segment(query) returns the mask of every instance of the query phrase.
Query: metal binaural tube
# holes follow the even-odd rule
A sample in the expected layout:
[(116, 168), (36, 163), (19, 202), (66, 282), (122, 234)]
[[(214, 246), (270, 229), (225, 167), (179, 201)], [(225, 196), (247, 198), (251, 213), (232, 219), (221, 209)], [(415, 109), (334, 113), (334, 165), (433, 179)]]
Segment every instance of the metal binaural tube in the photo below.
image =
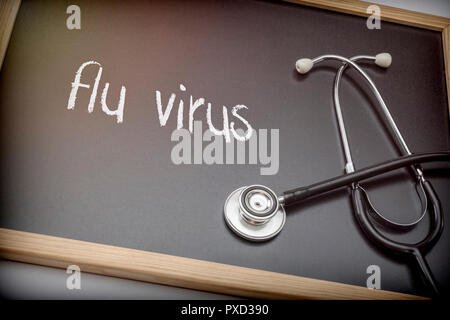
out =
[[(339, 129), (341, 134), (341, 139), (344, 149), (346, 160), (346, 173), (354, 172), (353, 164), (348, 141), (342, 116), (339, 99), (339, 82), (346, 67), (350, 65), (362, 75), (368, 83), (372, 91), (380, 105), (388, 123), (404, 155), (410, 155), (412, 154), (407, 145), (392, 116), (386, 104), (374, 83), (364, 70), (362, 70), (354, 61), (365, 59), (370, 60), (375, 60), (377, 57), (369, 56), (356, 56), (350, 59), (336, 55), (323, 55), (312, 59), (313, 65), (329, 59), (341, 61), (345, 63), (340, 68), (335, 78), (334, 89), (334, 97), (335, 109), (338, 120)], [(420, 168), (414, 167), (417, 177), (423, 181), (423, 174)]]
[[(342, 145), (344, 149), (345, 159), (346, 163), (345, 168), (345, 173), (351, 173), (355, 171), (351, 154), (349, 143), (347, 136), (345, 125), (342, 114), (341, 105), (340, 107), (339, 88), (340, 82), (342, 75), (348, 65), (346, 63), (339, 68), (334, 81), (333, 95), (334, 101), (334, 107), (337, 119), (341, 140)], [(375, 61), (375, 57), (371, 56), (356, 56), (348, 59), (355, 62), (362, 59)]]
[(350, 65), (360, 73), (365, 79), (368, 83), (372, 91), (379, 102), (386, 117), (396, 137), (399, 141), (403, 150), (406, 155), (410, 155), (411, 153), (406, 143), (395, 122), (381, 95), (373, 82), (366, 72), (361, 69), (356, 63), (344, 57), (336, 55), (323, 55), (312, 59), (314, 64), (324, 61), (329, 59), (336, 60), (346, 63), (346, 65)]

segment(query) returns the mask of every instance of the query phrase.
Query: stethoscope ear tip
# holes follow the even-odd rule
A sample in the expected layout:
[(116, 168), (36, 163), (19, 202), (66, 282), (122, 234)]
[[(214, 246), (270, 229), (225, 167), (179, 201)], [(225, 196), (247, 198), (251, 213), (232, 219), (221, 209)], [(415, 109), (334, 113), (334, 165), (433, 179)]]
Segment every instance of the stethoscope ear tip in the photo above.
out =
[(309, 72), (312, 68), (314, 64), (312, 60), (308, 58), (303, 58), (298, 60), (297, 59), (295, 66), (297, 71), (301, 74), (305, 74)]
[(392, 56), (388, 53), (380, 53), (375, 56), (375, 64), (383, 68), (389, 68), (392, 62)]

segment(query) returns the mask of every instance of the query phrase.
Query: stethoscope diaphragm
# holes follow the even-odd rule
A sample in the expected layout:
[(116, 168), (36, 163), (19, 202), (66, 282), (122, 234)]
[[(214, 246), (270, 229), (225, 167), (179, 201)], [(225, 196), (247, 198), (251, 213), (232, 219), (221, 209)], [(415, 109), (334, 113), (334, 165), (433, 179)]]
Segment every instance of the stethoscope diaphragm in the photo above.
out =
[(224, 217), (227, 224), (231, 230), (241, 237), (253, 241), (263, 241), (268, 240), (276, 236), (282, 229), (285, 223), (286, 218), (286, 214), (275, 193), (270, 189), (264, 186), (258, 185), (254, 185), (239, 188), (231, 193), (225, 202), (224, 209)]

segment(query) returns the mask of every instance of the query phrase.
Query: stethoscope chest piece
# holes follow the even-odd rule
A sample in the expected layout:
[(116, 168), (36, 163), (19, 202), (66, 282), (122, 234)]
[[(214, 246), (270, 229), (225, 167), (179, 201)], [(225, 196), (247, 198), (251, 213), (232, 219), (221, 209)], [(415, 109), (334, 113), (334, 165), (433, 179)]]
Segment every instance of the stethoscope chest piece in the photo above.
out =
[(224, 206), (224, 214), (225, 220), (230, 229), (238, 235), (248, 240), (255, 241), (263, 241), (268, 240), (276, 236), (282, 229), (285, 223), (286, 218), (286, 214), (275, 193), (267, 187), (259, 185), (253, 185), (240, 188), (232, 192), (227, 199)]

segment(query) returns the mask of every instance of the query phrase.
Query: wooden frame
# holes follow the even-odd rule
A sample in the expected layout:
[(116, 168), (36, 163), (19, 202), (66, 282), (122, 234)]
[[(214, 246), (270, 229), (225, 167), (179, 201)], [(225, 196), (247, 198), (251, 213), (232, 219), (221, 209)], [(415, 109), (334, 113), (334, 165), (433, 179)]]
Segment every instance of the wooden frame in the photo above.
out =
[[(105, 275), (227, 294), (257, 298), (294, 299), (425, 299), (421, 297), (382, 290), (372, 290), (362, 287), (254, 269), (143, 251), (25, 232), (0, 228), (0, 258), (54, 267), (65, 268), (73, 263), (81, 267), (81, 271)], [(442, 33), (448, 95), (450, 101), (450, 19), (380, 5), (382, 20), (443, 32)], [(366, 9), (371, 3), (354, 0), (291, 0), (288, 2), (367, 17)], [(20, 0), (2, 0), (0, 7), (0, 69), (2, 63), (20, 4)]]
[(2, 66), (4, 57), (6, 53), (6, 51), (12, 31), (13, 27), (20, 5), (20, 0), (13, 1), (9, 0), (1, 1), (0, 8), (0, 71)]

